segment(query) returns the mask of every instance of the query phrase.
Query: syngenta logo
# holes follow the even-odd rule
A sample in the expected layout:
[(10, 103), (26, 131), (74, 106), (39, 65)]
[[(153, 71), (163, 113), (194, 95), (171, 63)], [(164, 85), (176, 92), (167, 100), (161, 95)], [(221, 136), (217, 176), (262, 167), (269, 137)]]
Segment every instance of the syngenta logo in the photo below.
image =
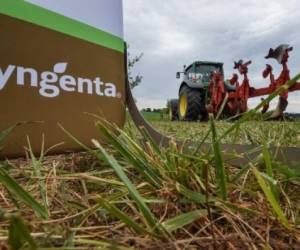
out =
[(114, 97), (120, 98), (121, 94), (117, 92), (115, 84), (111, 83), (106, 83), (102, 82), (100, 77), (96, 77), (94, 80), (86, 78), (76, 77), (69, 75), (64, 75), (68, 65), (67, 63), (56, 63), (53, 68), (53, 72), (49, 71), (38, 73), (36, 69), (30, 68), (25, 68), (20, 66), (10, 65), (4, 70), (0, 67), (0, 91), (5, 88), (10, 78), (16, 73), (17, 79), (17, 85), (24, 86), (26, 80), (29, 82), (31, 87), (35, 87), (39, 88), (39, 94), (44, 97), (52, 98), (56, 97), (60, 95), (61, 91), (70, 92), (86, 93), (91, 95), (95, 94), (99, 96)]

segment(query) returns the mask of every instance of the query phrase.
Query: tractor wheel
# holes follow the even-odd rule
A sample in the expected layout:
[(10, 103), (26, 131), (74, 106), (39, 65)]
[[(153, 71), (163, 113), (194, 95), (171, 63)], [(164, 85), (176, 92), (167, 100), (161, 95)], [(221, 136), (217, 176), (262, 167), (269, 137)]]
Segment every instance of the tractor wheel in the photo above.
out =
[(181, 120), (192, 121), (202, 120), (202, 114), (200, 113), (205, 113), (205, 106), (202, 101), (200, 89), (194, 89), (187, 86), (183, 86), (180, 91), (179, 96), (179, 109), (178, 107), (180, 121)]
[(171, 100), (170, 100), (168, 104), (169, 118), (171, 121), (175, 121), (179, 119), (178, 112), (178, 99), (173, 99)]

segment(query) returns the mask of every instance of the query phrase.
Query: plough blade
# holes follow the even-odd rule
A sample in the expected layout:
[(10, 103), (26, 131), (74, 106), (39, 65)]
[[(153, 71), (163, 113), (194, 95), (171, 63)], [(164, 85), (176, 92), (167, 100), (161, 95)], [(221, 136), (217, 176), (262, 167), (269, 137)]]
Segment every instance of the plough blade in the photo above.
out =
[(279, 100), (277, 106), (275, 110), (272, 114), (270, 118), (271, 119), (279, 119), (283, 117), (283, 114), (286, 109), (288, 105), (288, 102), (285, 98), (279, 97)]

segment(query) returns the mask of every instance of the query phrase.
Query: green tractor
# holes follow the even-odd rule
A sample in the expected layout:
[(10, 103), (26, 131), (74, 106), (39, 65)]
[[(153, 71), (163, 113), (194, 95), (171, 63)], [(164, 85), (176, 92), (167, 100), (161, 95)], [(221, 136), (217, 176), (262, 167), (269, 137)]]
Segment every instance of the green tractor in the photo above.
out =
[[(183, 72), (177, 72), (176, 77), (178, 79), (180, 79), (182, 73), (183, 75), (183, 79), (179, 89), (179, 99), (173, 99), (168, 102), (169, 116), (170, 120), (195, 121), (205, 121), (208, 117), (208, 113), (206, 109), (206, 104), (208, 104), (210, 100), (209, 87), (210, 79), (212, 72), (219, 72), (224, 75), (223, 67), (223, 63), (217, 62), (200, 61), (196, 61), (189, 66), (188, 67), (184, 66)], [(225, 83), (227, 91), (234, 90), (235, 87), (227, 83)]]

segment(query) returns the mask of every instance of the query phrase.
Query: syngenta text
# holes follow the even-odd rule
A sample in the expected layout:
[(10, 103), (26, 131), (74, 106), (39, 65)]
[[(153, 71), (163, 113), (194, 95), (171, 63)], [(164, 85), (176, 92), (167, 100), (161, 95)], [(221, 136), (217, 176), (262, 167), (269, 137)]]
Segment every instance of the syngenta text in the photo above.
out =
[(95, 94), (99, 96), (114, 97), (120, 97), (120, 95), (117, 91), (115, 84), (111, 83), (106, 83), (102, 82), (100, 77), (96, 77), (96, 78), (92, 80), (88, 78), (76, 77), (69, 75), (64, 75), (65, 72), (68, 65), (67, 63), (56, 63), (53, 68), (53, 72), (49, 71), (46, 71), (39, 73), (35, 69), (31, 68), (27, 68), (20, 66), (10, 65), (5, 69), (0, 68), (0, 91), (5, 88), (10, 78), (16, 73), (17, 85), (23, 86), (28, 83), (31, 87), (35, 87), (39, 88), (39, 94), (44, 97), (52, 98), (56, 97), (60, 95), (61, 91), (70, 92), (86, 93), (91, 95)]

